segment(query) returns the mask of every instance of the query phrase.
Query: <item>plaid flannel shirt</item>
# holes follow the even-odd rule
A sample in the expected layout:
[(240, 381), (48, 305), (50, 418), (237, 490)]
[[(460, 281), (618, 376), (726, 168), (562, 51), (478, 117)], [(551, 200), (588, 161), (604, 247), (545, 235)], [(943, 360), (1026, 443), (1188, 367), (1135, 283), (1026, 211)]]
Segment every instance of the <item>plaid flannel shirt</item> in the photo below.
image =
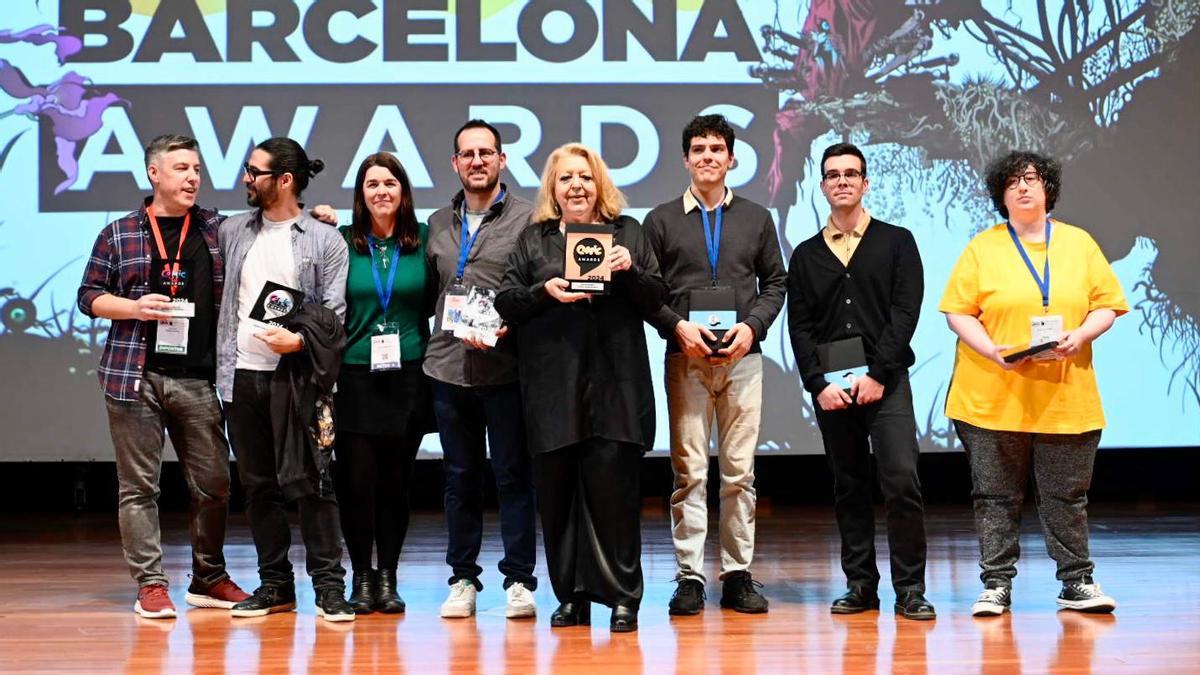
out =
[[(148, 197), (139, 209), (107, 225), (98, 236), (89, 259), (78, 291), (77, 306), (85, 315), (95, 317), (91, 305), (97, 297), (107, 294), (135, 300), (149, 292), (152, 246), (150, 229), (146, 209), (152, 200)], [(146, 354), (144, 322), (134, 319), (111, 321), (98, 372), (98, 376), (105, 395), (123, 401), (138, 401)], [(214, 304), (220, 306), (224, 279), (224, 267), (218, 244), (218, 228), (224, 218), (215, 210), (193, 206), (191, 212), (192, 222), (202, 234), (212, 257)]]

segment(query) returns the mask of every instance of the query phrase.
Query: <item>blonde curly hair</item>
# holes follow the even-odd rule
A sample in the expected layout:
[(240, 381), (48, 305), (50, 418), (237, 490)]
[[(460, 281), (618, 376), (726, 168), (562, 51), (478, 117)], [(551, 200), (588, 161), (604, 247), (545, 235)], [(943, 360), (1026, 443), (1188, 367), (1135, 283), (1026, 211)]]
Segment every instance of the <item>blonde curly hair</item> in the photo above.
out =
[(555, 198), (555, 187), (557, 167), (562, 158), (572, 155), (584, 158), (589, 166), (597, 193), (596, 210), (603, 221), (611, 221), (617, 218), (627, 203), (623, 194), (612, 181), (607, 165), (597, 152), (580, 143), (572, 142), (563, 145), (554, 150), (548, 157), (541, 176), (541, 185), (535, 203), (535, 209), (532, 222), (540, 222), (546, 220), (561, 219), (562, 212)]

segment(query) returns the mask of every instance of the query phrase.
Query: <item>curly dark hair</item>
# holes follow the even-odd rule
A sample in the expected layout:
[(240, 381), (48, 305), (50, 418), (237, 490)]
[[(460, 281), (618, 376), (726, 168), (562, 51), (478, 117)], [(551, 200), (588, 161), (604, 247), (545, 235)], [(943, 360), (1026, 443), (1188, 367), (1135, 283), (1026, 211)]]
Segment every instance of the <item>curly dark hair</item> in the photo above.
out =
[(989, 195), (995, 208), (1005, 219), (1009, 218), (1009, 213), (1004, 201), (1009, 179), (1023, 174), (1031, 165), (1042, 179), (1046, 200), (1046, 208), (1048, 212), (1053, 210), (1059, 196), (1061, 187), (1061, 164), (1058, 160), (1029, 151), (1013, 151), (990, 162), (985, 170), (985, 181)]
[(682, 131), (682, 149), (684, 156), (688, 155), (693, 139), (698, 137), (717, 136), (725, 140), (728, 152), (731, 156), (734, 150), (735, 136), (734, 130), (723, 115), (717, 114), (699, 115), (692, 119)]

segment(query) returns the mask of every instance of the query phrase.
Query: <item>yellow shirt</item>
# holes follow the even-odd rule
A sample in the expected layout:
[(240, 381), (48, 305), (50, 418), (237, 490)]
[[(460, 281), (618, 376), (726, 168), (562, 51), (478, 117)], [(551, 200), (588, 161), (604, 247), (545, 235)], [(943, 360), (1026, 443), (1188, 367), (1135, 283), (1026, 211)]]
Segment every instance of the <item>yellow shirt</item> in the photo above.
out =
[(851, 232), (844, 233), (836, 227), (830, 215), (827, 219), (827, 224), (822, 233), (827, 246), (842, 263), (847, 267), (870, 222), (872, 217), (867, 209), (863, 208), (859, 220)]
[[(953, 269), (938, 310), (944, 313), (964, 314), (978, 318), (996, 345), (1026, 346), (1030, 342), (1031, 317), (1047, 314), (1063, 316), (1063, 331), (1077, 329), (1091, 310), (1113, 309), (1118, 316), (1129, 311), (1122, 289), (1106, 258), (1091, 236), (1082, 229), (1053, 220), (1050, 242), (1050, 300), (1048, 310), (1043, 311), (1040, 291), (1003, 223), (984, 231), (973, 238)], [(955, 365), (946, 403), (946, 416), (989, 430), (1073, 434), (1103, 428), (1105, 421), (1093, 368), (1090, 342), (1073, 357), (1061, 360), (1031, 361), (1007, 371), (960, 340), (957, 346)], [(1047, 248), (1046, 243), (1023, 244), (1031, 261), (1041, 276)]]

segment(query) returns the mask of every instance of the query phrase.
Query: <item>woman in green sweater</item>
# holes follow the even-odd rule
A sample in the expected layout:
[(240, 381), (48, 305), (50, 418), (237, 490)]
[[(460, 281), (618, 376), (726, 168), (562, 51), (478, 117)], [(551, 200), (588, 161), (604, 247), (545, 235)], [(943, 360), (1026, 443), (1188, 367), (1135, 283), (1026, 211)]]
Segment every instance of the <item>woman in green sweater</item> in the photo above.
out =
[(340, 230), (347, 240), (350, 260), (346, 291), (347, 309), (345, 323), (348, 342), (335, 396), (337, 418), (336, 487), (344, 536), (353, 567), (350, 603), (357, 613), (402, 613), (406, 607), (396, 591), (396, 569), (409, 522), (409, 494), (412, 469), (422, 437), (435, 429), (429, 383), (420, 366), (429, 337), (428, 318), (432, 312), (432, 291), (437, 287), (427, 276), (425, 257), (427, 227), (415, 218), (411, 183), (403, 167), (392, 154), (380, 152), (367, 157), (359, 167), (355, 184), (352, 224)]

